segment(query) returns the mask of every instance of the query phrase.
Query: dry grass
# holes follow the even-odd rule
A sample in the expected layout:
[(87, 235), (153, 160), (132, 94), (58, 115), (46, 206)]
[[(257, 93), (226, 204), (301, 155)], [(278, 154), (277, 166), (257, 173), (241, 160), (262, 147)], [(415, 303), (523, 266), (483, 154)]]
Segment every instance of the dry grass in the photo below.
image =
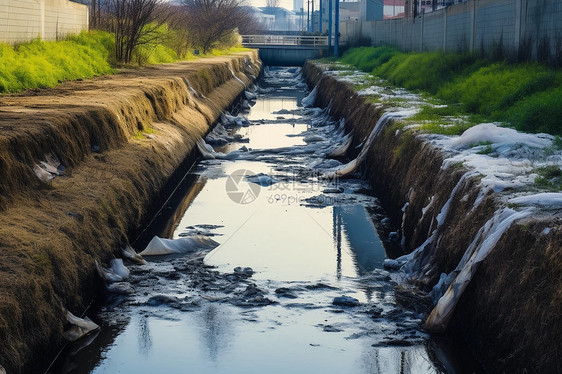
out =
[[(193, 149), (196, 138), (204, 135), (223, 109), (227, 108), (244, 87), (232, 77), (229, 67), (242, 79), (249, 83), (249, 74), (257, 75), (257, 70), (247, 71), (247, 58), (256, 56), (248, 53), (233, 57), (223, 57), (125, 72), (121, 75), (80, 82), (69, 82), (56, 89), (5, 97), (1, 98), (0, 167), (2, 174), (0, 181), (0, 251), (2, 258), (0, 269), (0, 363), (11, 373), (38, 369), (30, 364), (31, 357), (37, 365), (49, 358), (52, 352), (44, 348), (49, 344), (53, 348), (60, 344), (64, 321), (63, 306), (79, 316), (99, 285), (94, 275), (93, 260), (106, 261), (115, 254), (146, 217), (151, 201), (155, 199), (169, 177)], [(58, 177), (48, 184), (39, 182), (31, 168), (48, 153), (56, 154), (67, 169), (67, 175)], [(186, 81), (207, 98), (198, 99), (189, 94)], [(98, 146), (101, 153), (92, 153), (92, 146)]]

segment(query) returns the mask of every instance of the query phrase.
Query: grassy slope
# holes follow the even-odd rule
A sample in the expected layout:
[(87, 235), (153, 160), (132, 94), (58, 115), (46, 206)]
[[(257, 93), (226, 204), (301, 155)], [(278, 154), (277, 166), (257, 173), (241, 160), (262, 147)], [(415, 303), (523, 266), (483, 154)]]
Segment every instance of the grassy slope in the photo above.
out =
[[(383, 78), (394, 84), (413, 90), (420, 90), (435, 96), (447, 103), (454, 104), (459, 103), (462, 113), (479, 114), (489, 120), (508, 122), (519, 130), (530, 132), (546, 132), (562, 136), (562, 72), (536, 64), (512, 64), (505, 62), (495, 62), (479, 59), (471, 55), (446, 54), (441, 52), (417, 53), (402, 53), (392, 47), (363, 47), (350, 50), (342, 57), (341, 61)], [(452, 114), (459, 114), (459, 108), (451, 107)]]
[[(92, 31), (70, 36), (64, 41), (52, 42), (44, 42), (39, 40), (13, 45), (0, 43), (0, 93), (15, 93), (30, 89), (54, 87), (64, 81), (88, 78), (95, 76), (114, 73), (114, 59), (112, 55), (115, 46), (113, 34), (101, 31)], [(169, 47), (163, 44), (159, 44), (150, 47), (140, 46), (135, 52), (133, 62), (139, 65), (145, 65), (167, 63), (183, 60), (191, 60), (201, 57), (216, 56), (229, 54), (235, 52), (245, 51), (249, 49), (237, 47), (221, 50), (214, 50), (206, 56), (194, 56), (190, 52), (181, 58)]]

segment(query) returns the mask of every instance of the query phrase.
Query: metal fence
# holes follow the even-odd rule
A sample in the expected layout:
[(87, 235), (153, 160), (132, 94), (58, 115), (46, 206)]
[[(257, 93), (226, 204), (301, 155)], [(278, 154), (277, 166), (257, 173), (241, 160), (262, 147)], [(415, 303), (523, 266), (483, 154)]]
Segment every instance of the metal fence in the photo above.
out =
[(288, 35), (242, 35), (242, 44), (248, 47), (271, 46), (307, 46), (311, 47), (322, 46), (328, 46), (328, 36), (310, 36)]

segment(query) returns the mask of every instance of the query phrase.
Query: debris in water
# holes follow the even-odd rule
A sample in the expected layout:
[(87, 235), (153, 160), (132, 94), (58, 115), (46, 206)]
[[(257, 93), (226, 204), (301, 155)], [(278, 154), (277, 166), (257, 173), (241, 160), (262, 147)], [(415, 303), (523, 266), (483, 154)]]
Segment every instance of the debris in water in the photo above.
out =
[(87, 317), (83, 319), (75, 316), (71, 312), (67, 311), (66, 318), (69, 323), (73, 326), (62, 334), (64, 338), (70, 341), (74, 341), (96, 330), (100, 327), (92, 321)]
[(111, 269), (106, 268), (101, 265), (95, 259), (95, 266), (98, 273), (104, 282), (109, 283), (121, 282), (125, 279), (122, 276), (116, 273)]
[(142, 257), (142, 256), (135, 252), (133, 248), (129, 245), (126, 246), (126, 247), (122, 249), (121, 253), (124, 258), (128, 259), (137, 264), (142, 265), (146, 264), (146, 262)]
[(144, 251), (139, 254), (142, 256), (150, 256), (174, 254), (179, 254), (198, 251), (199, 250), (212, 249), (220, 245), (217, 242), (205, 236), (197, 235), (196, 236), (184, 237), (177, 239), (165, 239), (155, 236), (150, 242)]
[(122, 259), (112, 259), (110, 262), (110, 268), (113, 273), (116, 274), (122, 278), (123, 280), (128, 278), (130, 274), (130, 272), (125, 266)]
[(268, 187), (278, 182), (277, 180), (265, 174), (261, 173), (258, 174), (250, 175), (245, 176), (248, 182), (254, 183), (259, 185), (263, 187)]

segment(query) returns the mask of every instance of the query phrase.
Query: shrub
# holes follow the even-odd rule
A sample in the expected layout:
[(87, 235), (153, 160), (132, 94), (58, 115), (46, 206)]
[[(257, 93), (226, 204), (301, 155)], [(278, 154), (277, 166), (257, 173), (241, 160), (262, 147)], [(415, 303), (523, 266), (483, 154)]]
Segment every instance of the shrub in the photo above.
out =
[(562, 135), (562, 87), (551, 88), (534, 94), (520, 100), (512, 107), (508, 109), (504, 115), (505, 120), (513, 124), (518, 130), (532, 132), (544, 132), (557, 135)]

